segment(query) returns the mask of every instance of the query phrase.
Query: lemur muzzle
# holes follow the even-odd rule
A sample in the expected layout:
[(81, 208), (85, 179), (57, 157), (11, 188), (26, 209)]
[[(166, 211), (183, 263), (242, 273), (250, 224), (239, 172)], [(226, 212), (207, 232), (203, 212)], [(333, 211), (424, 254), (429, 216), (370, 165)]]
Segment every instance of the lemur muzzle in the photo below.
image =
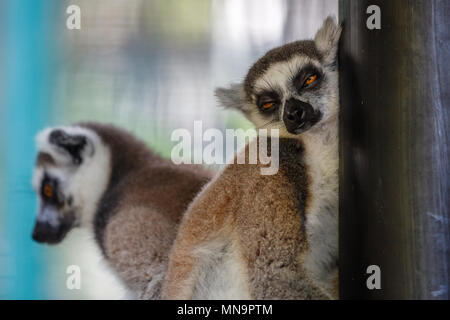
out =
[(310, 128), (319, 121), (321, 115), (319, 111), (315, 111), (311, 105), (302, 101), (298, 100), (294, 98), (290, 98), (286, 103), (283, 118), (285, 124), (289, 133), (298, 134)]

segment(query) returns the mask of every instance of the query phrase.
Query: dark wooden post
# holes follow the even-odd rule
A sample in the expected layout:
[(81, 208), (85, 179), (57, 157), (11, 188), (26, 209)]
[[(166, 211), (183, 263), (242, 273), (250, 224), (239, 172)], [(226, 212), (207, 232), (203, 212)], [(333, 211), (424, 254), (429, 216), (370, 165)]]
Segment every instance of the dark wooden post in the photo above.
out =
[[(449, 215), (450, 194), (449, 189), (449, 142), (450, 124), (449, 120), (450, 84), (450, 0), (408, 1), (340, 0), (339, 16), (344, 25), (340, 51), (341, 124), (340, 129), (340, 289), (342, 298), (385, 299), (449, 299), (450, 244)], [(369, 5), (378, 5), (381, 10), (381, 30), (369, 30), (366, 26), (367, 15), (366, 10)], [(381, 270), (381, 289), (369, 290), (366, 285), (368, 265), (378, 265)]]

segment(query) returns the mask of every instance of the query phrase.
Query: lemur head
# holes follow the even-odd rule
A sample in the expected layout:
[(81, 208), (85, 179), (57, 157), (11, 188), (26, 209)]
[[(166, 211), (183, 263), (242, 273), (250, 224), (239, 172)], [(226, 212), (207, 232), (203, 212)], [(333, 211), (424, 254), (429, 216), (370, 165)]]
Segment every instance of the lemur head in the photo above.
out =
[(35, 241), (53, 244), (58, 243), (63, 240), (66, 234), (75, 226), (87, 226), (91, 224), (99, 200), (106, 188), (109, 179), (110, 157), (109, 149), (95, 132), (85, 127), (77, 126), (62, 127), (45, 129), (37, 135), (37, 141), (38, 154), (33, 177), (33, 187), (39, 198), (39, 209), (32, 237)]
[(239, 84), (234, 84), (229, 88), (216, 88), (216, 95), (223, 106), (240, 109), (257, 128), (276, 128), (280, 130), (280, 136), (295, 136), (307, 130), (313, 131), (329, 121), (337, 118), (338, 102), (337, 46), (341, 31), (334, 18), (328, 17), (325, 21), (313, 40), (298, 41), (270, 50), (251, 67), (243, 83)]

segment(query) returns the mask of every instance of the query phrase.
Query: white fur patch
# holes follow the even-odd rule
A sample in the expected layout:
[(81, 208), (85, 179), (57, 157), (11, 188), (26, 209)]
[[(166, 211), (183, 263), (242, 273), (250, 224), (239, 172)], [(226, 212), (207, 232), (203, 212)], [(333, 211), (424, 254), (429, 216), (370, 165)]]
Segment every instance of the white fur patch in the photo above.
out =
[(195, 250), (194, 254), (200, 261), (197, 272), (198, 276), (196, 280), (193, 299), (223, 300), (238, 299), (244, 300), (251, 299), (248, 286), (248, 281), (245, 267), (242, 263), (242, 258), (240, 258), (237, 250), (233, 247), (232, 243), (223, 238), (221, 238), (206, 243)]

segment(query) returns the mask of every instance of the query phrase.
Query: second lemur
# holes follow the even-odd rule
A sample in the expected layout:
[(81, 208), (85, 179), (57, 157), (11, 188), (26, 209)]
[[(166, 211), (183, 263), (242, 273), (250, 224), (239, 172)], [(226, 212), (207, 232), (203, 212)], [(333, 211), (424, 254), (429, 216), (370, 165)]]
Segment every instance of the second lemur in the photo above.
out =
[(210, 173), (198, 166), (181, 165), (177, 166), (155, 154), (140, 141), (128, 133), (113, 126), (94, 123), (83, 123), (76, 125), (45, 129), (37, 137), (38, 154), (33, 179), (33, 186), (39, 197), (39, 209), (33, 233), (34, 240), (44, 243), (55, 244), (61, 242), (69, 231), (75, 227), (88, 228), (92, 233), (106, 260), (135, 298), (143, 299), (160, 299), (161, 289), (168, 265), (168, 254), (175, 238), (179, 222), (188, 205), (206, 182), (210, 181)]

